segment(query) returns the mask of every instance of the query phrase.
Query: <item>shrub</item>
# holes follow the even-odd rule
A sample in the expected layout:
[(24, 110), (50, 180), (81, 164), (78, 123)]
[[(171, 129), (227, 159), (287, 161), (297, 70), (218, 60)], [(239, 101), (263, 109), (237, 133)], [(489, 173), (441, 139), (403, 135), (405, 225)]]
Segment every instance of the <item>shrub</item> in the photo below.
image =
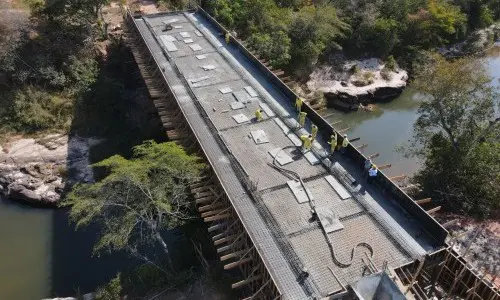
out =
[(121, 295), (122, 288), (120, 276), (119, 272), (116, 277), (111, 280), (105, 285), (97, 289), (95, 299), (98, 300), (120, 300), (121, 298), (120, 293)]
[(386, 69), (387, 67), (390, 71), (394, 71), (396, 69), (396, 65), (397, 65), (396, 61), (392, 55), (388, 56), (385, 66)]
[(392, 72), (389, 68), (388, 69), (386, 65), (381, 71), (380, 73), (382, 78), (387, 81), (390, 81), (392, 78)]

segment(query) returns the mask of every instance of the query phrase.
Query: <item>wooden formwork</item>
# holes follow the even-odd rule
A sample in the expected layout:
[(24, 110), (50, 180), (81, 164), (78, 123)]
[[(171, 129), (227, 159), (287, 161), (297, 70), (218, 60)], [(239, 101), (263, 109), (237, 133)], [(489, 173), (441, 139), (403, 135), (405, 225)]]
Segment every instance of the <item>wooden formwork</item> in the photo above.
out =
[(440, 299), (493, 300), (500, 300), (500, 295), (498, 287), (492, 281), (485, 278), (485, 273), (482, 274), (467, 264), (467, 262), (450, 247), (441, 250), (426, 256), (423, 260), (410, 263), (395, 269), (395, 272), (405, 287), (407, 293), (411, 293), (415, 299), (429, 299), (434, 296)]
[[(280, 299), (281, 295), (244, 227), (216, 176), (212, 171), (208, 170), (199, 181), (191, 183), (190, 188), (194, 201), (200, 216), (207, 225), (208, 232), (216, 249), (224, 269), (234, 271), (239, 274), (232, 286), (243, 299)], [(203, 151), (186, 121), (167, 83), (162, 76), (158, 66), (148, 49), (147, 46), (138, 33), (132, 15), (128, 12), (125, 23), (128, 32), (125, 37), (132, 52), (148, 90), (151, 99), (157, 109), (166, 133), (169, 139), (176, 142), (192, 153), (196, 153), (208, 162)]]

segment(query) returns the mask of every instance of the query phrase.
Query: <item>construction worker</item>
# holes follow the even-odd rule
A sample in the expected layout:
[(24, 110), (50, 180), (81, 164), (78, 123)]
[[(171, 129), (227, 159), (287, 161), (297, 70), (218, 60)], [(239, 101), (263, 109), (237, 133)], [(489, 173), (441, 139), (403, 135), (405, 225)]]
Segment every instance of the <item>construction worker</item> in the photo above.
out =
[(311, 149), (312, 139), (312, 135), (302, 135), (300, 138), (302, 142), (302, 146), (303, 152), (306, 152), (310, 150)]
[(344, 134), (340, 150), (341, 153), (345, 153), (346, 149), (349, 144), (349, 141), (347, 137), (347, 134)]
[(226, 32), (225, 37), (226, 44), (229, 44), (230, 42), (230, 36), (229, 32)]
[(257, 109), (255, 112), (256, 121), (258, 122), (263, 120), (262, 110), (261, 109)]
[(313, 142), (314, 141), (316, 137), (318, 132), (318, 128), (317, 126), (313, 124), (312, 126), (311, 133)]
[(337, 134), (334, 132), (330, 137), (330, 141), (328, 141), (328, 143), (330, 146), (330, 151), (333, 156), (334, 151), (337, 146)]
[(299, 115), (299, 125), (302, 127), (304, 127), (307, 114), (308, 113), (302, 112), (300, 112)]
[(377, 165), (373, 164), (372, 165), (368, 171), (368, 178), (367, 182), (371, 184), (372, 183), (376, 180), (378, 173)]
[(298, 113), (301, 113), (301, 109), (303, 102), (303, 100), (299, 97), (297, 97), (295, 104), (295, 106), (297, 110)]
[(365, 160), (364, 165), (364, 171), (367, 172), (368, 172), (368, 171), (371, 167), (373, 164), (372, 160), (369, 158)]

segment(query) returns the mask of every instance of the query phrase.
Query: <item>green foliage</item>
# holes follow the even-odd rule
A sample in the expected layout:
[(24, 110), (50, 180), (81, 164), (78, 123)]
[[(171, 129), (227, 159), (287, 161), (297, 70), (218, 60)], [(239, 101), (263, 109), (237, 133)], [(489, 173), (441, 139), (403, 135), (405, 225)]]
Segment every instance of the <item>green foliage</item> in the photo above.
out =
[(54, 93), (50, 93), (32, 86), (29, 86), (24, 89), (16, 91), (13, 96), (13, 100), (6, 112), (6, 119), (12, 128), (21, 131), (26, 131), (31, 132), (40, 130), (55, 129), (63, 129), (68, 128), (72, 113), (73, 105), (72, 101), (59, 94)]
[(110, 280), (107, 284), (102, 287), (99, 287), (96, 292), (95, 299), (98, 300), (120, 300), (121, 298), (122, 287), (121, 280), (119, 272), (116, 277)]
[(385, 67), (392, 71), (393, 71), (397, 68), (396, 67), (397, 64), (395, 59), (394, 56), (390, 55), (389, 57), (388, 55), (386, 62)]
[(326, 51), (338, 50), (342, 48), (338, 42), (343, 38), (348, 30), (348, 25), (343, 22), (337, 17), (336, 10), (333, 6), (323, 6), (319, 7), (313, 6), (305, 6), (295, 14), (289, 32), (292, 44), (291, 54), (293, 65), (298, 75), (308, 75), (312, 67), (318, 60), (319, 56)]
[(499, 210), (500, 188), (500, 151), (499, 153), (500, 118), (494, 119), (495, 109), (498, 105), (498, 91), (489, 84), (491, 80), (482, 64), (476, 60), (466, 58), (448, 62), (439, 56), (433, 55), (430, 63), (421, 69), (415, 80), (415, 87), (429, 96), (419, 107), (419, 116), (414, 126), (412, 153), (425, 159), (424, 167), (414, 178), (429, 196), (451, 210), (463, 210), (480, 217), (486, 217), (491, 211)]
[(193, 217), (191, 204), (187, 187), (189, 183), (199, 178), (201, 172), (205, 167), (198, 157), (187, 154), (183, 148), (172, 142), (158, 144), (152, 141), (148, 141), (141, 145), (134, 147), (132, 160), (118, 155), (113, 156), (94, 165), (95, 167), (104, 168), (108, 173), (103, 179), (95, 183), (77, 185), (62, 204), (71, 207), (70, 218), (78, 227), (85, 226), (95, 222), (99, 223), (102, 228), (99, 238), (94, 248), (95, 254), (105, 250), (111, 251), (125, 249), (152, 263), (152, 259), (140, 254), (142, 248), (152, 244), (160, 245), (166, 255), (168, 270), (173, 268), (169, 255), (169, 250), (161, 235), (162, 230), (174, 228), (184, 223)]
[(248, 42), (256, 51), (261, 56), (269, 58), (271, 65), (278, 67), (286, 66), (289, 62), (291, 57), (289, 53), (291, 45), (291, 41), (286, 32), (282, 31), (276, 31), (278, 32), (262, 33), (255, 33), (251, 35)]
[(416, 43), (425, 47), (431, 47), (440, 46), (447, 43), (459, 29), (463, 27), (467, 19), (465, 15), (460, 10), (460, 8), (444, 0), (429, 0), (426, 7), (421, 9), (416, 13), (408, 16), (410, 29), (409, 30), (410, 38), (414, 39)]
[(372, 43), (375, 48), (375, 53), (380, 56), (386, 56), (392, 52), (395, 46), (399, 43), (399, 39), (398, 32), (400, 24), (396, 20), (389, 18), (378, 18), (375, 22), (373, 28)]

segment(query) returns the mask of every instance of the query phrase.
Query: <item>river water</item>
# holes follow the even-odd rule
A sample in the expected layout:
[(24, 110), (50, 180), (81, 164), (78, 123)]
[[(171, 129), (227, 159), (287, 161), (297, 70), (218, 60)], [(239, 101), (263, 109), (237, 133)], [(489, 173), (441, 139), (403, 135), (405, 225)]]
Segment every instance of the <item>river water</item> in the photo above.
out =
[[(350, 138), (361, 137), (360, 141), (356, 142), (357, 145), (364, 144), (369, 146), (362, 151), (367, 155), (378, 153), (381, 155), (374, 160), (377, 165), (392, 164), (392, 167), (383, 171), (390, 176), (395, 176), (405, 174), (412, 174), (419, 168), (419, 161), (414, 158), (404, 158), (402, 153), (395, 150), (398, 146), (408, 141), (412, 134), (413, 123), (417, 118), (417, 110), (421, 96), (417, 91), (407, 88), (398, 98), (388, 103), (384, 103), (376, 104), (376, 108), (374, 112), (361, 111), (345, 113), (332, 109), (326, 114), (335, 114), (328, 118), (329, 122), (343, 121), (335, 126), (337, 129), (350, 128), (348, 134)], [(497, 47), (490, 49), (484, 57), (488, 71), (493, 78), (492, 84), (500, 87), (500, 43)]]
[[(62, 210), (42, 209), (18, 204), (4, 199), (0, 199), (0, 299), (33, 300), (55, 295), (64, 296), (74, 295), (76, 290), (86, 294), (113, 277), (117, 270), (129, 267), (125, 258), (119, 255), (111, 257), (91, 258), (92, 246), (95, 236), (95, 228), (76, 232), (73, 227), (68, 225), (66, 211)], [(412, 125), (416, 117), (416, 110), (418, 106), (418, 93), (408, 88), (400, 97), (389, 103), (378, 104), (376, 112), (367, 112), (361, 111), (347, 114), (331, 110), (331, 121), (344, 121), (337, 126), (341, 128), (350, 127), (349, 133), (350, 137), (361, 137), (360, 143), (365, 143), (369, 146), (363, 151), (367, 154), (380, 153), (376, 161), (379, 165), (389, 163), (394, 166), (386, 171), (389, 175), (412, 174), (418, 167), (418, 160), (403, 158), (401, 154), (395, 151), (396, 146), (407, 141), (412, 131)], [(500, 70), (500, 46), (491, 50), (486, 58), (489, 71), (494, 78), (494, 83), (499, 86)]]

